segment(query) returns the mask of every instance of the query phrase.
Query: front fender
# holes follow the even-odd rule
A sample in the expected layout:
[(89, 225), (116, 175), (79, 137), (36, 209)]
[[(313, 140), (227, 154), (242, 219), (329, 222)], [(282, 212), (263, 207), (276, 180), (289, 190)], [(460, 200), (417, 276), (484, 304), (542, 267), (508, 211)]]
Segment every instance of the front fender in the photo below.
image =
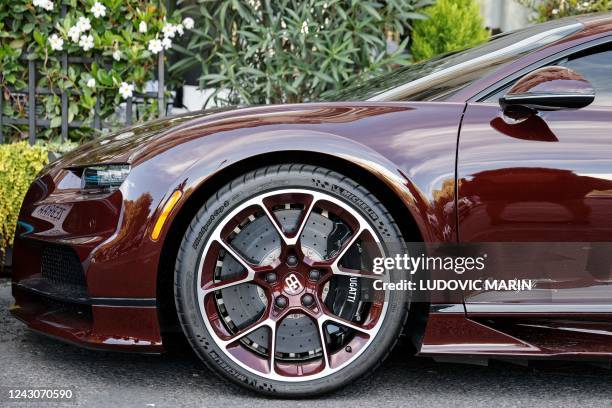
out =
[[(282, 109), (278, 107), (249, 108), (241, 116), (237, 110), (230, 117), (213, 115), (196, 123), (186, 123), (143, 147), (140, 154), (134, 157), (132, 173), (122, 187), (125, 212), (119, 234), (114, 240), (98, 248), (91, 262), (109, 266), (96, 269), (87, 279), (106, 296), (122, 296), (126, 287), (138, 287), (143, 296), (155, 296), (155, 284), (160, 256), (165, 238), (173, 222), (185, 204), (195, 192), (207, 187), (207, 182), (214, 177), (223, 176), (225, 170), (249, 159), (287, 152), (333, 157), (356, 165), (375, 176), (400, 198), (406, 209), (406, 215), (413, 218), (426, 242), (451, 242), (455, 240), (455, 163), (458, 128), (464, 104), (446, 103), (356, 103), (349, 106), (342, 104), (293, 105)], [(184, 193), (170, 214), (158, 239), (150, 239), (154, 224), (171, 194), (178, 189)], [(119, 281), (123, 285), (111, 287), (104, 282)], [(116, 265), (132, 273), (123, 273)]]
[(175, 180), (171, 189), (164, 195), (168, 198), (174, 189), (180, 189), (185, 192), (172, 217), (178, 214), (181, 207), (195, 191), (206, 187), (206, 181), (243, 161), (268, 155), (287, 153), (326, 156), (352, 163), (375, 176), (398, 196), (418, 226), (422, 237), (428, 242), (446, 242), (455, 240), (454, 193), (454, 172), (457, 136), (463, 104), (422, 103), (418, 104), (391, 104), (387, 103), (357, 111), (348, 110), (335, 117), (333, 123), (312, 121), (321, 126), (297, 127), (275, 123), (272, 129), (248, 128), (233, 129), (206, 137), (202, 141), (201, 157)]

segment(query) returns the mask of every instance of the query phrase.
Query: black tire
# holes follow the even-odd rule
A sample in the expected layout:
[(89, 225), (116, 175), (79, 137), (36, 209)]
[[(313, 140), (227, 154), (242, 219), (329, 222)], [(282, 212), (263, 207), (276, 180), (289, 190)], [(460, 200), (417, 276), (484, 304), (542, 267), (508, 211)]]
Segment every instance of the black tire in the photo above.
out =
[(187, 338), (197, 354), (211, 370), (240, 385), (260, 393), (281, 397), (310, 397), (330, 392), (353, 382), (373, 372), (388, 355), (396, 343), (407, 320), (409, 300), (405, 291), (390, 291), (388, 308), (380, 329), (367, 349), (347, 366), (328, 376), (302, 382), (287, 382), (272, 380), (255, 374), (238, 365), (224, 354), (208, 331), (199, 309), (196, 283), (197, 267), (209, 235), (231, 210), (249, 198), (271, 190), (289, 188), (301, 188), (320, 191), (338, 198), (371, 222), (381, 240), (401, 244), (403, 238), (397, 225), (384, 205), (370, 192), (353, 180), (336, 172), (321, 167), (299, 164), (287, 164), (264, 167), (250, 172), (230, 182), (213, 195), (202, 207), (192, 221), (185, 234), (178, 253), (175, 270), (175, 299), (180, 322)]

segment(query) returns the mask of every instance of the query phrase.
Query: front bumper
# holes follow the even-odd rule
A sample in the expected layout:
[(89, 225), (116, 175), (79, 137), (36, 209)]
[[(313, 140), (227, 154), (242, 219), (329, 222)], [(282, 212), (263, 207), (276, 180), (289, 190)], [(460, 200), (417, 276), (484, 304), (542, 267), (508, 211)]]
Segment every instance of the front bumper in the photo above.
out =
[(97, 304), (95, 299), (82, 298), (74, 299), (58, 297), (51, 293), (43, 292), (23, 284), (13, 284), (13, 294), (15, 302), (11, 309), (11, 313), (34, 330), (71, 343), (87, 348), (148, 353), (159, 353), (163, 351), (155, 306), (116, 305), (119, 300), (111, 298), (111, 305)]
[(72, 188), (62, 189), (62, 179), (67, 175), (60, 172), (54, 175), (46, 175), (34, 182), (23, 203), (13, 248), (13, 281), (12, 290), (15, 303), (10, 310), (12, 314), (33, 329), (56, 338), (90, 348), (149, 353), (158, 353), (163, 351), (157, 312), (155, 288), (157, 267), (156, 251), (144, 250), (147, 246), (131, 232), (135, 222), (146, 226), (146, 219), (139, 219), (140, 212), (130, 202), (126, 214), (126, 202), (120, 189), (106, 195), (84, 196)]

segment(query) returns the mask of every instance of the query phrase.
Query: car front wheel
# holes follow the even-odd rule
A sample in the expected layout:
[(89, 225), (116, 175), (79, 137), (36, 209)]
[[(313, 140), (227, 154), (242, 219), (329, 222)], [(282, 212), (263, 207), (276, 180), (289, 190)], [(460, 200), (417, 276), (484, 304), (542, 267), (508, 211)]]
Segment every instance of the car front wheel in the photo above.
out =
[(375, 196), (350, 178), (330, 170), (309, 165), (288, 164), (260, 168), (228, 183), (208, 200), (193, 219), (182, 240), (175, 267), (175, 297), (180, 321), (187, 337), (196, 352), (210, 368), (239, 384), (263, 393), (289, 397), (305, 397), (328, 392), (352, 382), (373, 371), (388, 354), (398, 339), (405, 321), (409, 302), (405, 292), (372, 290), (373, 280), (394, 280), (390, 273), (372, 274), (372, 257), (385, 256), (403, 246), (399, 229), (387, 210)]

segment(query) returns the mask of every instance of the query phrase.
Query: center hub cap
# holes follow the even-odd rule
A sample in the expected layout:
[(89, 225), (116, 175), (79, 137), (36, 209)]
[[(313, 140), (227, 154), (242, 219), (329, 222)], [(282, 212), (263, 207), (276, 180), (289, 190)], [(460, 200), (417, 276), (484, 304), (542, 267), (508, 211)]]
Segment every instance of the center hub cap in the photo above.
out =
[(300, 277), (295, 273), (291, 273), (285, 277), (283, 281), (283, 288), (284, 292), (291, 296), (294, 296), (299, 294), (304, 290), (304, 286), (301, 281)]

